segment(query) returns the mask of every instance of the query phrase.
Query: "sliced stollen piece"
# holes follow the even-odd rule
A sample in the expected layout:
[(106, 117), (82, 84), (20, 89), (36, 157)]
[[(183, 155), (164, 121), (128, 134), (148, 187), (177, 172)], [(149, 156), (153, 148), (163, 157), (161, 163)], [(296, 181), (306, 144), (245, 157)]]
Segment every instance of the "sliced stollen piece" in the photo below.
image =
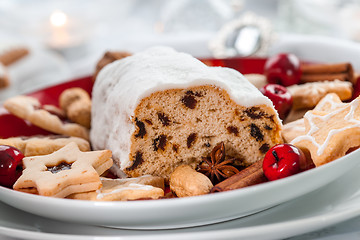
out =
[(224, 141), (229, 157), (237, 158), (243, 165), (248, 165), (262, 158), (269, 148), (282, 141), (280, 134), (282, 126), (277, 114), (270, 100), (264, 96), (238, 72), (232, 69), (217, 67), (209, 67), (198, 60), (187, 54), (177, 52), (172, 49), (164, 47), (156, 47), (109, 64), (100, 72), (93, 88), (93, 93), (91, 141), (94, 149), (109, 149), (113, 151), (113, 157), (116, 165), (127, 174), (132, 177), (148, 174), (163, 177), (167, 179), (177, 166), (185, 164), (195, 168), (202, 158), (208, 156), (215, 145), (220, 142)]

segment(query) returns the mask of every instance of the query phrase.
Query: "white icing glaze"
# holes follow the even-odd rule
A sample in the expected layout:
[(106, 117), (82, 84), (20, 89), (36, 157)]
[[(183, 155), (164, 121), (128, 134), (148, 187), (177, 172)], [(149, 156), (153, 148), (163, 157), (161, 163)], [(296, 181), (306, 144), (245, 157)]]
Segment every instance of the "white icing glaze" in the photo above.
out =
[(141, 176), (133, 178), (124, 178), (120, 179), (118, 178), (109, 180), (109, 178), (100, 177), (100, 180), (103, 181), (115, 181), (119, 184), (123, 184), (128, 182), (132, 182), (135, 183), (141, 180), (141, 179), (150, 177), (153, 175), (144, 175), (142, 176)]
[(325, 106), (325, 105), (329, 105), (331, 107), (327, 110), (331, 111), (343, 106), (345, 104), (342, 102), (336, 102), (334, 99), (335, 96), (332, 94), (327, 94), (326, 96), (322, 98), (320, 102), (316, 105), (315, 110), (323, 110)]
[[(306, 118), (310, 126), (309, 131), (305, 135), (299, 136), (292, 140), (290, 144), (295, 144), (300, 141), (305, 140), (312, 142), (317, 148), (317, 155), (320, 156), (324, 151), (327, 147), (332, 137), (337, 134), (345, 130), (357, 127), (360, 127), (360, 121), (354, 118), (354, 113), (359, 104), (360, 99), (358, 98), (354, 100), (350, 103), (345, 105), (341, 103), (334, 102), (330, 95), (323, 103), (331, 103), (331, 109), (336, 109), (327, 114), (322, 116), (318, 115), (315, 115), (310, 111), (305, 114), (304, 118)], [(314, 122), (313, 119), (318, 117), (321, 121), (326, 122), (330, 119), (338, 114), (348, 107), (350, 107), (349, 113), (345, 114), (344, 121), (348, 123), (352, 123), (351, 125), (347, 125), (341, 128), (335, 129), (331, 129), (322, 144), (317, 142), (315, 138), (312, 135), (319, 130), (319, 129)]]
[[(103, 193), (100, 189), (96, 191), (97, 195), (97, 199), (100, 199), (112, 194), (119, 193), (126, 190), (138, 190), (149, 191), (153, 189), (154, 189), (154, 187), (150, 185), (146, 185), (134, 183), (131, 183), (125, 187), (120, 187), (113, 190), (109, 192)], [(122, 180), (124, 180), (123, 178)]]
[(179, 53), (170, 48), (164, 47), (154, 47), (145, 51), (123, 59), (114, 62), (108, 65), (99, 73), (94, 86), (92, 96), (92, 117), (91, 140), (94, 149), (108, 149), (112, 150), (115, 162), (120, 162), (120, 168), (123, 169), (129, 166), (130, 138), (133, 133), (135, 128), (131, 121), (134, 111), (140, 100), (155, 92), (168, 89), (186, 88), (195, 86), (212, 84), (226, 90), (232, 99), (237, 103), (246, 107), (263, 104), (273, 106), (271, 101), (259, 91), (238, 72), (232, 69), (219, 67), (208, 67), (200, 61), (185, 53)]

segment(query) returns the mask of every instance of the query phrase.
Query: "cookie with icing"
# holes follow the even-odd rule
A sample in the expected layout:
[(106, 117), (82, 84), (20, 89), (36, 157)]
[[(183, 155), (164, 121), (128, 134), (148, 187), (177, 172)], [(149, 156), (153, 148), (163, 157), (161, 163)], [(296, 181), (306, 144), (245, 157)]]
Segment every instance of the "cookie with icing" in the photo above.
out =
[(352, 96), (352, 92), (353, 90), (351, 82), (342, 81), (338, 80), (333, 81), (311, 82), (303, 84), (290, 86), (288, 89), (291, 94), (293, 98), (293, 104), (292, 108), (296, 110), (303, 109), (310, 109), (316, 106), (319, 101), (325, 96), (329, 93), (336, 93), (342, 101), (349, 100)]
[(336, 95), (332, 94), (325, 97), (314, 110), (309, 111), (305, 114), (304, 119), (305, 130), (304, 134), (297, 137), (290, 142), (292, 144), (307, 152), (316, 166), (322, 165), (344, 156), (347, 153), (360, 146), (360, 96), (349, 103), (342, 103)]
[[(287, 122), (283, 127), (282, 136), (284, 140), (286, 143), (290, 143), (292, 140), (298, 136), (306, 134), (305, 133), (305, 127), (304, 118), (302, 117), (293, 121)], [(333, 93), (329, 93), (319, 101), (319, 102), (313, 110), (320, 111), (324, 111), (333, 110), (344, 105), (346, 103), (343, 103), (337, 94)], [(306, 111), (301, 115), (305, 115)], [(302, 111), (304, 110), (300, 110), (298, 111)]]
[(298, 136), (306, 134), (305, 133), (305, 128), (304, 119), (302, 118), (299, 119), (285, 124), (284, 124), (283, 128), (282, 135), (283, 138), (285, 143), (289, 143)]
[(149, 175), (145, 175), (140, 177), (135, 178), (115, 179), (105, 178), (101, 177), (102, 187), (95, 191), (80, 193), (72, 194), (67, 198), (84, 200), (103, 201), (124, 201), (142, 199), (157, 199), (164, 196), (164, 179), (160, 177), (156, 177)]

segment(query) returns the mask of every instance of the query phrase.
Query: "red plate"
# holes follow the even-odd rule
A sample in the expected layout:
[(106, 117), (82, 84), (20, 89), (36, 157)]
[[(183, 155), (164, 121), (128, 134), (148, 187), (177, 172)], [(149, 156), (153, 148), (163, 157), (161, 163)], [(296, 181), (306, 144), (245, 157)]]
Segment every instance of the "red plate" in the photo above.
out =
[[(6, 138), (20, 136), (30, 136), (39, 134), (44, 135), (53, 134), (36, 126), (35, 126), (29, 122), (19, 118), (11, 114), (2, 106), (0, 106), (0, 138)], [(79, 87), (84, 89), (91, 94), (92, 86), (92, 82), (91, 77), (86, 77), (84, 78), (74, 80), (50, 87), (32, 93), (26, 94), (36, 98), (43, 104), (50, 104), (58, 106), (58, 99), (60, 95), (65, 89), (73, 87)]]
[[(9, 113), (0, 105), (0, 138), (6, 138), (20, 136), (45, 135), (51, 134), (51, 133), (33, 125), (27, 121), (21, 119)], [(50, 104), (58, 106), (58, 99), (61, 93), (67, 88), (78, 87), (85, 89), (90, 95), (91, 93), (93, 84), (91, 76), (79, 79), (71, 80), (67, 82), (40, 90), (32, 93), (26, 94), (36, 98), (43, 104)], [(262, 73), (264, 65), (266, 60), (257, 58), (234, 58), (230, 59), (202, 59), (200, 60), (210, 66), (223, 66), (233, 68), (244, 74), (253, 73)]]

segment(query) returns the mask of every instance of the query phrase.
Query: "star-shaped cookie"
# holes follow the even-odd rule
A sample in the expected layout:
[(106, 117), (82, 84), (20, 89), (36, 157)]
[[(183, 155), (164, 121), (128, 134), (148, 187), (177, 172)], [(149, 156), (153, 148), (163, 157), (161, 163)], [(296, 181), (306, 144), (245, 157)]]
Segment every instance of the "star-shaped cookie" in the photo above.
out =
[(355, 99), (350, 103), (342, 103), (339, 98), (333, 95), (327, 95), (314, 110), (307, 112), (304, 117), (305, 129), (305, 134), (297, 137), (290, 142), (292, 144), (298, 147), (311, 155), (311, 157), (316, 166), (320, 166), (343, 156), (348, 152), (360, 146), (360, 97)]
[(123, 201), (141, 199), (156, 199), (160, 197), (164, 196), (164, 178), (149, 175), (145, 175), (135, 178), (114, 179), (106, 178), (101, 178), (102, 186), (99, 190), (73, 194), (67, 197), (73, 199), (90, 200), (99, 201)]
[[(285, 142), (289, 143), (298, 136), (303, 135), (307, 132), (305, 132), (305, 127), (304, 118), (300, 118), (300, 119), (286, 123), (283, 127), (282, 135)], [(320, 111), (327, 111), (334, 110), (337, 108), (344, 106), (345, 103), (343, 103), (337, 94), (333, 93), (329, 93), (319, 101), (319, 102), (313, 110)]]
[(112, 154), (110, 150), (82, 152), (79, 149), (76, 143), (72, 142), (64, 147), (53, 153), (48, 155), (28, 157), (23, 159), (24, 170), (21, 176), (15, 183), (13, 188), (20, 191), (34, 193), (45, 196), (64, 197), (74, 193), (84, 192), (96, 190), (101, 187), (100, 175), (112, 166), (113, 162), (111, 158)]

